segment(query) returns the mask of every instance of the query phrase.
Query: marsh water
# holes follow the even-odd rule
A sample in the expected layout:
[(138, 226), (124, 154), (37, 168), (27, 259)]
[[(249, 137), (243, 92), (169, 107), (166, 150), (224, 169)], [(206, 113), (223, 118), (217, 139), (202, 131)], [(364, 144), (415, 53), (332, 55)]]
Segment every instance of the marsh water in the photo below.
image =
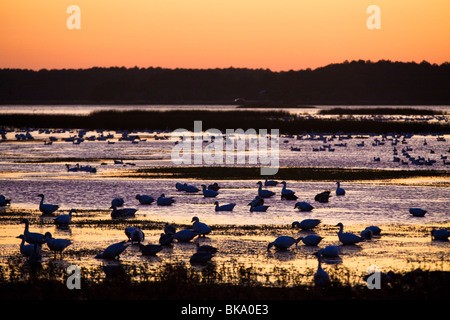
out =
[[(2, 210), (0, 228), (0, 263), (5, 264), (10, 256), (20, 255), (17, 236), (23, 232), (24, 225), (19, 222), (23, 216), (31, 221), (30, 231), (43, 233), (50, 231), (55, 238), (68, 238), (73, 242), (64, 255), (55, 260), (62, 266), (73, 264), (95, 267), (103, 265), (105, 261), (94, 259), (94, 255), (110, 244), (127, 239), (124, 232), (125, 227), (137, 225), (145, 232), (145, 243), (157, 244), (164, 222), (176, 223), (180, 229), (190, 227), (193, 215), (212, 227), (213, 231), (206, 238), (198, 238), (192, 243), (176, 243), (171, 247), (164, 248), (156, 257), (146, 258), (141, 256), (137, 246), (132, 245), (121, 255), (120, 262), (125, 265), (148, 265), (152, 268), (159, 268), (163, 263), (180, 261), (188, 263), (190, 257), (195, 251), (195, 242), (211, 244), (219, 249), (211, 262), (219, 266), (242, 266), (255, 268), (268, 285), (276, 285), (276, 275), (285, 270), (296, 274), (299, 282), (308, 283), (317, 267), (317, 260), (312, 253), (327, 245), (339, 245), (336, 223), (343, 222), (345, 231), (358, 233), (369, 225), (378, 225), (383, 230), (381, 236), (354, 246), (343, 246), (340, 259), (324, 264), (324, 269), (339, 274), (349, 269), (354, 283), (360, 283), (369, 266), (377, 266), (383, 271), (409, 271), (415, 268), (450, 271), (449, 242), (431, 241), (430, 231), (434, 227), (448, 229), (450, 225), (449, 212), (450, 190), (448, 176), (393, 180), (363, 180), (341, 181), (341, 185), (346, 191), (345, 197), (334, 194), (336, 181), (329, 179), (310, 181), (297, 177), (286, 180), (288, 189), (295, 191), (299, 201), (307, 201), (315, 207), (311, 212), (301, 212), (294, 208), (295, 201), (280, 200), (281, 185), (266, 188), (276, 192), (275, 196), (264, 202), (271, 207), (265, 212), (250, 212), (248, 204), (257, 194), (257, 179), (204, 180), (197, 178), (184, 179), (168, 176), (142, 177), (133, 174), (140, 168), (175, 166), (171, 160), (171, 151), (174, 145), (169, 132), (144, 131), (131, 133), (140, 136), (138, 141), (120, 141), (123, 133), (112, 131), (87, 131), (83, 137), (94, 137), (79, 144), (63, 140), (78, 135), (79, 130), (55, 129), (10, 130), (0, 145), (0, 193), (11, 199), (11, 205)], [(306, 167), (407, 170), (448, 170), (449, 143), (450, 135), (439, 136), (425, 133), (420, 135), (347, 135), (303, 134), (299, 136), (280, 135), (280, 167)], [(267, 244), (283, 234), (297, 237), (315, 233), (324, 238), (318, 247), (307, 247), (301, 243), (285, 252), (267, 251)], [(51, 217), (41, 218), (39, 210), (39, 192), (45, 195), (45, 202), (60, 205), (56, 215), (75, 209), (74, 224), (67, 229), (56, 228)], [(136, 217), (111, 224), (110, 209), (111, 199), (121, 197), (126, 201), (124, 206), (137, 209)], [(221, 188), (216, 198), (205, 198), (201, 192), (190, 194), (175, 189), (176, 182), (192, 184), (200, 189), (202, 184), (208, 185), (216, 181)], [(146, 194), (156, 198), (162, 193), (175, 199), (173, 206), (140, 205), (135, 194)], [(300, 221), (308, 218), (321, 219), (321, 224), (313, 231), (301, 231), (291, 228), (292, 221)], [(67, 171), (66, 164), (72, 167), (77, 164), (96, 167), (97, 173)], [(314, 201), (315, 194), (330, 189), (332, 196), (327, 204)], [(237, 203), (232, 212), (215, 212), (214, 200), (220, 204)], [(428, 210), (424, 218), (413, 217), (408, 211), (412, 206)], [(33, 136), (33, 140), (17, 141), (16, 135), (28, 132)], [(52, 253), (44, 246), (43, 261), (55, 261)], [(421, 160), (422, 164), (412, 163), (404, 153)], [(427, 121), (449, 121), (446, 117)], [(123, 160), (122, 164), (115, 164), (113, 160)], [(62, 106), (61, 113), (70, 112)], [(57, 140), (49, 144), (50, 136)], [(41, 110), (37, 105), (31, 110)], [(109, 139), (96, 139), (101, 136)]]

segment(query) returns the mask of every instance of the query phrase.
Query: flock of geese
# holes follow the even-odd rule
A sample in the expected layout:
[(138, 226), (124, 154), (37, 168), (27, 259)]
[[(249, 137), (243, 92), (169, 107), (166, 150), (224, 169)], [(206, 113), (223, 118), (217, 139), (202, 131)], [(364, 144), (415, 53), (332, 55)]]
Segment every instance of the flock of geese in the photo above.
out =
[[(192, 229), (185, 229), (177, 231), (173, 224), (165, 223), (164, 232), (160, 234), (159, 244), (141, 244), (146, 239), (143, 231), (136, 227), (126, 227), (125, 232), (128, 239), (108, 246), (94, 257), (100, 259), (117, 259), (128, 246), (136, 242), (142, 255), (154, 256), (166, 246), (172, 245), (173, 241), (182, 242), (189, 242), (196, 237), (204, 237), (211, 233), (211, 228), (197, 217), (192, 217)], [(41, 262), (41, 246), (46, 243), (49, 250), (61, 256), (63, 251), (73, 243), (67, 239), (55, 239), (49, 231), (44, 234), (29, 231), (30, 222), (27, 218), (20, 221), (26, 225), (23, 234), (16, 237), (21, 239), (20, 252), (27, 257), (29, 262)], [(279, 250), (287, 250), (301, 241), (305, 246), (318, 246), (323, 238), (315, 234), (311, 234), (304, 237), (296, 238), (284, 235), (278, 237), (267, 245), (267, 252), (273, 247)], [(318, 267), (314, 277), (314, 284), (319, 285), (325, 285), (330, 283), (330, 277), (321, 265), (323, 258), (339, 258), (340, 246), (328, 245), (314, 253), (318, 261)], [(376, 226), (369, 226), (358, 235), (343, 231), (344, 227), (343, 223), (338, 223), (339, 230), (337, 234), (339, 241), (342, 245), (354, 245), (360, 242), (370, 240), (374, 236), (380, 236), (382, 230)], [(266, 188), (262, 188), (263, 183), (258, 181), (258, 193), (253, 200), (249, 203), (250, 211), (265, 211), (270, 207), (264, 204), (264, 199), (273, 197), (276, 193)], [(123, 208), (124, 202), (123, 198), (116, 198), (111, 201), (111, 218), (116, 219), (132, 218), (137, 210), (132, 208)], [(214, 247), (207, 245), (200, 246), (197, 242), (197, 249), (190, 259), (191, 264), (208, 262), (218, 250)], [(301, 221), (294, 221), (291, 226), (306, 231), (314, 230), (322, 221), (318, 219), (305, 219)], [(44, 194), (38, 194), (41, 199), (39, 209), (44, 216), (52, 215), (59, 209), (58, 205), (44, 203)], [(59, 215), (55, 217), (54, 222), (58, 227), (68, 227), (71, 222), (75, 210), (71, 209), (68, 214)], [(220, 187), (215, 183), (208, 186), (202, 184), (202, 192), (205, 197), (215, 198), (219, 193)], [(448, 240), (450, 233), (445, 229), (431, 230), (432, 240)], [(297, 200), (295, 192), (286, 188), (287, 183), (282, 181), (281, 199), (290, 200)], [(179, 191), (192, 193), (201, 191), (194, 186), (183, 183), (176, 183), (175, 187)], [(166, 197), (163, 193), (157, 200), (157, 205), (168, 206), (175, 202), (174, 197)], [(233, 203), (221, 205), (215, 200), (215, 211), (232, 211), (237, 204)], [(296, 202), (294, 209), (298, 208), (301, 211), (310, 211), (315, 208), (307, 202)], [(317, 194), (314, 201), (327, 202), (331, 194), (331, 190)], [(150, 196), (137, 194), (136, 198), (142, 204), (150, 204), (154, 202), (154, 198)], [(419, 208), (410, 208), (409, 212), (415, 217), (422, 217), (426, 214), (426, 210)], [(264, 187), (277, 186), (279, 182), (265, 178)], [(336, 196), (345, 196), (345, 191), (337, 181)], [(0, 194), (0, 205), (9, 205), (10, 201)]]

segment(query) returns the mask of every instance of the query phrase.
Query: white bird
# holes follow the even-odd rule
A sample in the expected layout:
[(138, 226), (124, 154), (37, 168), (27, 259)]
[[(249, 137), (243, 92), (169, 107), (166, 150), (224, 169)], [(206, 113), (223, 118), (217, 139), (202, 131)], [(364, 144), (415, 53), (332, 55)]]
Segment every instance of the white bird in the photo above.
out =
[(35, 252), (38, 253), (40, 253), (41, 247), (40, 245), (32, 244), (25, 245), (25, 235), (20, 235), (16, 238), (18, 238), (22, 239), (20, 246), (20, 251), (24, 256), (28, 257), (32, 256)]
[(54, 220), (54, 223), (58, 226), (68, 226), (71, 221), (73, 212), (75, 212), (74, 208), (73, 210), (72, 208), (66, 216), (65, 214), (57, 216)]
[[(294, 198), (295, 192), (289, 189), (286, 189), (286, 183), (287, 182), (283, 181), (280, 183), (284, 185), (283, 186), (281, 192), (281, 196), (290, 200)], [(297, 199), (296, 195), (295, 198), (296, 199)]]
[(359, 242), (363, 241), (364, 240), (360, 237), (352, 233), (343, 233), (343, 224), (341, 223), (337, 223), (339, 224), (335, 225), (340, 227), (338, 234), (339, 241), (345, 245), (349, 245), (358, 243)]
[(193, 217), (191, 222), (193, 222), (193, 230), (204, 237), (205, 235), (210, 233), (211, 231), (210, 227), (207, 224), (200, 222), (198, 217)]
[(340, 253), (340, 248), (339, 246), (329, 245), (324, 248), (320, 250), (323, 257), (330, 258), (338, 258)]
[(305, 237), (300, 237), (299, 236), (298, 241), (302, 241), (305, 245), (310, 246), (316, 246), (320, 243), (323, 238), (317, 235), (309, 235)]
[(325, 191), (316, 195), (314, 199), (319, 202), (322, 203), (328, 203), (329, 199), (329, 197), (331, 197), (330, 193), (332, 192), (328, 191)]
[(264, 203), (264, 199), (263, 199), (258, 195), (249, 203), (247, 204), (254, 207), (257, 206), (262, 206)]
[(294, 244), (298, 245), (297, 244), (299, 240), (289, 236), (281, 236), (277, 238), (276, 237), (275, 241), (269, 243), (268, 246), (267, 250), (269, 251), (272, 246), (274, 246), (278, 249), (282, 250), (286, 250)]
[(311, 211), (315, 208), (312, 205), (307, 202), (301, 201), (303, 202), (297, 202), (294, 207), (294, 209), (297, 208), (299, 208), (300, 211)]
[(209, 245), (200, 245), (197, 241), (196, 245), (197, 249), (196, 248), (197, 252), (206, 252), (211, 254), (215, 254), (217, 252), (217, 248), (214, 247)]
[(341, 188), (340, 186), (340, 182), (338, 181), (336, 182), (337, 186), (336, 191), (336, 195), (339, 196), (345, 195), (345, 189)]
[(424, 215), (425, 215), (427, 211), (423, 209), (419, 208), (410, 208), (409, 211), (410, 215), (411, 214), (415, 217), (424, 217)]
[(55, 258), (56, 256), (57, 251), (58, 252), (62, 255), (62, 251), (70, 245), (73, 243), (68, 239), (57, 239), (53, 238), (51, 233), (50, 232), (46, 232), (44, 236), (45, 241), (47, 244), (49, 249), (55, 253)]
[(110, 209), (114, 208), (113, 207), (113, 206), (120, 207), (124, 205), (124, 201), (123, 198), (115, 198), (111, 201), (111, 205)]
[(164, 192), (157, 200), (157, 204), (161, 206), (168, 206), (175, 202), (176, 201), (172, 198), (174, 197), (165, 197), (165, 196)]
[(114, 259), (119, 258), (120, 254), (130, 245), (124, 243), (126, 242), (124, 241), (117, 243), (111, 245), (106, 248), (103, 252), (96, 255), (95, 258), (104, 259)]
[(138, 200), (139, 200), (140, 204), (147, 205), (148, 205), (154, 202), (154, 198), (148, 195), (143, 195), (137, 194), (135, 198)]
[(206, 187), (206, 185), (201, 185), (202, 187), (204, 197), (216, 197), (219, 193), (216, 191), (212, 190), (208, 190)]
[(314, 275), (314, 282), (316, 286), (322, 286), (329, 285), (330, 283), (330, 278), (328, 274), (325, 270), (323, 270), (321, 266), (322, 256), (322, 252), (323, 248), (317, 252), (313, 254), (318, 258), (318, 267), (316, 272)]
[(160, 236), (159, 241), (160, 245), (164, 246), (168, 246), (172, 243), (174, 238), (174, 234), (165, 233), (161, 233)]
[(362, 231), (361, 231), (360, 235), (362, 239), (367, 240), (371, 240), (373, 236), (373, 232), (371, 230), (366, 228)]
[(54, 213), (55, 211), (59, 209), (59, 206), (57, 205), (49, 204), (45, 204), (43, 203), (44, 199), (44, 195), (43, 194), (39, 194), (38, 197), (41, 197), (40, 205), (39, 206), (39, 210), (45, 215), (50, 215)]
[(250, 208), (250, 212), (266, 212), (267, 210), (270, 206), (264, 205), (261, 205), (257, 206), (251, 206)]
[(179, 191), (185, 191), (185, 184), (184, 184), (177, 182), (175, 185), (176, 189)]
[(448, 241), (448, 239), (450, 236), (450, 232), (445, 229), (440, 229), (436, 230), (434, 227), (431, 232), (432, 240)]
[(143, 231), (138, 228), (134, 227), (128, 227), (125, 229), (125, 233), (127, 236), (129, 242), (130, 240), (133, 245), (133, 242), (137, 242), (139, 243), (145, 240), (145, 235)]
[(235, 203), (232, 203), (219, 206), (219, 202), (217, 201), (214, 202), (215, 207), (215, 211), (232, 211), (236, 205)]
[(45, 242), (44, 239), (44, 235), (40, 233), (35, 233), (29, 232), (29, 220), (27, 219), (23, 219), (22, 218), (21, 223), (25, 223), (25, 227), (24, 231), (25, 241), (30, 244), (34, 244), (41, 245)]
[(279, 183), (277, 181), (273, 180), (268, 180), (268, 179), (266, 176), (265, 179), (264, 186), (275, 186)]
[(190, 193), (195, 193), (199, 191), (200, 190), (196, 187), (192, 185), (187, 185), (185, 182), (184, 187), (184, 191)]
[(117, 209), (117, 207), (115, 206), (113, 206), (113, 210), (111, 213), (111, 218), (113, 219), (130, 218), (135, 217), (135, 213), (137, 210), (138, 209), (130, 208), (125, 208)]
[(310, 230), (314, 228), (318, 225), (320, 224), (321, 220), (317, 219), (305, 219), (300, 222), (296, 221), (295, 220), (292, 224), (292, 227), (297, 227), (305, 231)]
[(260, 181), (256, 183), (259, 185), (258, 191), (258, 195), (262, 198), (268, 198), (274, 195), (275, 195), (275, 193), (271, 191), (266, 189), (262, 189), (262, 182)]
[(149, 244), (145, 245), (141, 244), (139, 246), (139, 250), (141, 251), (142, 255), (147, 256), (154, 256), (164, 248), (160, 245)]
[(175, 234), (176, 232), (176, 226), (174, 224), (170, 224), (166, 222), (164, 228), (164, 233), (167, 234)]
[(193, 264), (203, 264), (209, 261), (213, 256), (211, 253), (207, 252), (195, 252), (190, 258), (190, 263)]
[(371, 233), (374, 235), (380, 235), (382, 230), (377, 226), (370, 226), (365, 228), (373, 232)]
[(199, 233), (195, 231), (189, 229), (185, 229), (177, 232), (173, 235), (173, 238), (177, 240), (179, 242), (188, 242), (192, 240), (195, 236), (199, 235)]
[(0, 195), (0, 207), (9, 205), (11, 200), (9, 199), (5, 199), (7, 198), (3, 195)]

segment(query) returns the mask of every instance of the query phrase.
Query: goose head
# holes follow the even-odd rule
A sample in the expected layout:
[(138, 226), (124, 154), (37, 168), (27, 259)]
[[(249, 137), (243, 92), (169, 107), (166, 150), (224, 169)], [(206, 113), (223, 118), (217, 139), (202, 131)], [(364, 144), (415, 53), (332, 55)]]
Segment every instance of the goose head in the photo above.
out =
[(43, 194), (39, 194), (36, 196), (43, 198), (44, 198), (44, 195)]
[(217, 200), (216, 202), (215, 200), (214, 205), (218, 206), (219, 204)]
[(191, 221), (192, 222), (199, 222), (199, 218), (197, 217), (193, 217)]
[(292, 228), (293, 228), (300, 225), (301, 224), (297, 221), (294, 221), (292, 224)]

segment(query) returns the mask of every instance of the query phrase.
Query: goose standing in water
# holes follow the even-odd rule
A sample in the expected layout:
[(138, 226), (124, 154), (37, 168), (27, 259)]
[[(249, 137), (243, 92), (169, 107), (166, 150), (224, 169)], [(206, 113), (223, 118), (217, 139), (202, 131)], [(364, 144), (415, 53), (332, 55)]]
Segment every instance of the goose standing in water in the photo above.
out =
[(128, 227), (125, 229), (125, 233), (128, 238), (128, 241), (132, 241), (131, 242), (132, 245), (134, 241), (139, 243), (145, 240), (145, 234), (139, 228), (133, 227)]
[(281, 236), (277, 238), (276, 237), (275, 241), (269, 243), (268, 246), (267, 251), (269, 251), (272, 246), (274, 246), (278, 249), (282, 250), (286, 250), (294, 244), (298, 245), (297, 244), (299, 240), (300, 239), (294, 239), (293, 237), (287, 236)]
[(370, 226), (365, 228), (367, 229), (373, 232), (372, 233), (372, 234), (378, 236), (380, 235), (382, 230), (377, 226)]
[(448, 239), (450, 236), (450, 232), (445, 229), (440, 229), (436, 230), (434, 227), (431, 232), (432, 241), (433, 240), (448, 241)]
[(190, 258), (190, 263), (193, 264), (203, 264), (209, 261), (213, 256), (211, 253), (207, 252), (195, 252)]
[(323, 257), (330, 258), (339, 258), (340, 251), (340, 247), (339, 246), (329, 245), (324, 248), (320, 250)]
[(217, 191), (213, 190), (208, 190), (206, 187), (206, 185), (201, 185), (202, 187), (202, 189), (204, 197), (216, 197), (219, 193)]
[(258, 195), (249, 203), (247, 204), (254, 207), (259, 206), (265, 205), (264, 204), (264, 199), (263, 199)]
[(316, 272), (314, 275), (314, 282), (316, 286), (325, 286), (330, 284), (330, 278), (328, 274), (325, 270), (323, 270), (321, 266), (323, 249), (322, 249), (313, 254), (317, 257), (318, 263), (318, 267)]
[(192, 185), (189, 185), (185, 183), (184, 186), (184, 191), (188, 193), (195, 193), (201, 191), (198, 188)]
[(215, 211), (232, 211), (234, 208), (236, 204), (234, 203), (227, 204), (219, 206), (219, 202), (217, 201), (214, 202), (215, 207)]
[(314, 199), (319, 202), (322, 203), (328, 203), (329, 199), (329, 197), (331, 197), (330, 193), (332, 193), (329, 191), (324, 191), (324, 192), (317, 194)]
[(193, 217), (191, 222), (193, 222), (193, 230), (203, 237), (205, 237), (205, 235), (210, 233), (211, 231), (210, 227), (207, 224), (203, 223), (200, 222), (198, 217)]
[(141, 252), (143, 256), (154, 256), (161, 251), (162, 251), (163, 247), (161, 245), (147, 244), (148, 245), (139, 244), (139, 249)]
[(258, 191), (258, 195), (262, 198), (268, 198), (274, 195), (275, 195), (275, 193), (271, 191), (266, 189), (262, 189), (262, 182), (260, 181), (256, 183), (259, 185)]
[(47, 244), (49, 249), (55, 253), (55, 259), (56, 257), (57, 252), (59, 252), (62, 257), (62, 251), (70, 245), (73, 243), (70, 240), (66, 239), (57, 239), (53, 238), (51, 233), (47, 231), (44, 237), (45, 241)]
[(25, 238), (25, 241), (30, 244), (33, 244), (41, 246), (45, 241), (44, 239), (44, 235), (40, 233), (35, 233), (29, 232), (29, 220), (27, 219), (22, 219), (21, 222), (25, 224), (24, 234)]
[(126, 241), (121, 241), (123, 242), (116, 243), (111, 245), (106, 248), (103, 252), (96, 255), (95, 258), (102, 259), (114, 259), (119, 258), (120, 255), (129, 245), (124, 242)]
[(419, 208), (410, 208), (409, 211), (410, 215), (411, 214), (415, 217), (424, 217), (424, 215), (425, 215), (427, 211), (423, 209)]
[(307, 212), (311, 211), (315, 208), (312, 205), (307, 202), (301, 201), (303, 202), (297, 202), (294, 207), (294, 209), (298, 208), (300, 211)]
[(137, 194), (135, 198), (140, 202), (138, 203), (145, 205), (149, 205), (154, 202), (154, 198), (150, 196), (146, 195), (143, 195)]
[(113, 206), (113, 210), (111, 213), (111, 218), (114, 219), (120, 219), (133, 218), (135, 217), (135, 213), (137, 210), (138, 209), (130, 208), (125, 208), (117, 209), (117, 207), (115, 206)]
[(44, 215), (51, 215), (56, 211), (60, 208), (59, 207), (58, 205), (48, 204), (44, 204), (44, 196), (43, 194), (39, 194), (38, 197), (41, 197), (40, 206), (39, 204), (39, 209), (42, 213)]
[(345, 189), (341, 188), (340, 186), (340, 182), (338, 181), (335, 183), (337, 184), (336, 193), (337, 196), (341, 196), (345, 195)]
[(25, 245), (25, 235), (20, 235), (16, 238), (20, 238), (22, 240), (20, 246), (20, 250), (21, 254), (27, 257), (28, 257), (32, 256), (35, 252), (40, 255), (41, 250), (41, 246), (36, 244), (31, 244)]
[(75, 212), (74, 208), (73, 210), (72, 208), (67, 215), (60, 215), (54, 219), (54, 222), (57, 226), (62, 227), (62, 226), (66, 227), (70, 224), (72, 217), (73, 212)]
[(157, 205), (164, 206), (168, 206), (175, 202), (176, 201), (172, 198), (174, 197), (165, 197), (165, 196), (164, 192), (160, 197), (158, 197), (157, 201)]
[(309, 235), (305, 237), (300, 237), (296, 240), (301, 241), (306, 245), (309, 246), (316, 246), (320, 243), (323, 238), (317, 235)]
[(173, 235), (173, 238), (177, 240), (179, 242), (188, 242), (192, 240), (195, 236), (199, 235), (199, 233), (195, 231), (189, 229), (185, 229), (177, 232)]
[(250, 212), (266, 212), (267, 210), (270, 206), (265, 205), (253, 206), (251, 204), (250, 208)]
[(295, 196), (295, 192), (289, 189), (286, 189), (286, 183), (287, 182), (283, 181), (280, 183), (284, 185), (283, 186), (281, 193), (281, 199), (292, 200), (297, 200), (298, 198), (299, 197)]
[(273, 180), (268, 180), (268, 179), (266, 176), (265, 179), (264, 186), (275, 186), (279, 183), (277, 181)]
[(297, 227), (304, 231), (306, 231), (310, 230), (314, 228), (321, 223), (321, 220), (317, 219), (307, 219), (303, 220), (301, 222), (295, 221), (292, 223), (292, 227)]
[(339, 226), (340, 229), (338, 233), (338, 237), (340, 242), (345, 245), (352, 245), (363, 241), (364, 240), (360, 237), (352, 233), (343, 233), (343, 224), (341, 223), (339, 223), (335, 226)]

